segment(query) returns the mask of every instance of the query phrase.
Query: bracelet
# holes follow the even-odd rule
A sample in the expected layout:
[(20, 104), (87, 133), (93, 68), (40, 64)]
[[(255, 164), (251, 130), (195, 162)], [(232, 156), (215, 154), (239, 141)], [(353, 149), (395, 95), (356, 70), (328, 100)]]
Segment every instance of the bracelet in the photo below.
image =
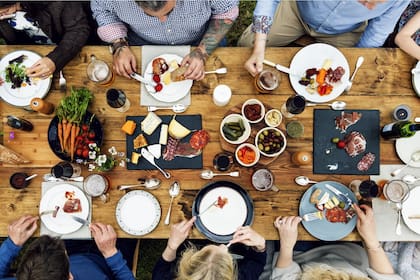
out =
[(372, 248), (365, 246), (366, 249), (370, 251), (376, 251), (382, 248), (382, 246), (380, 242), (379, 241), (377, 246)]
[(109, 46), (111, 55), (112, 54), (113, 56), (117, 50), (123, 47), (129, 47), (128, 42), (126, 38), (120, 38), (115, 41)]

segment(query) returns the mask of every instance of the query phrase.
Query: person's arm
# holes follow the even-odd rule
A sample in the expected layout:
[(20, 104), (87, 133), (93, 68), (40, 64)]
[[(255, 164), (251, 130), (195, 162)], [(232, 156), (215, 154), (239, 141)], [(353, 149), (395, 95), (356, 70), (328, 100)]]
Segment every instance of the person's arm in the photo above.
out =
[(359, 206), (355, 204), (353, 206), (355, 210), (358, 217), (357, 222), (357, 229), (363, 240), (364, 244), (368, 257), (370, 267), (375, 271), (381, 274), (394, 274), (394, 271), (392, 265), (389, 260), (377, 238), (375, 222), (372, 208), (366, 205)]
[(405, 52), (418, 60), (420, 60), (420, 46), (413, 40), (412, 36), (419, 28), (420, 30), (420, 12), (417, 12), (404, 26), (397, 34), (395, 38), (395, 43)]
[(300, 217), (289, 216), (291, 217), (277, 217), (274, 224), (278, 231), (280, 241), (279, 256), (277, 260), (276, 267), (281, 268), (289, 267), (293, 262), (293, 249), (297, 241), (298, 233), (298, 225), (301, 221)]

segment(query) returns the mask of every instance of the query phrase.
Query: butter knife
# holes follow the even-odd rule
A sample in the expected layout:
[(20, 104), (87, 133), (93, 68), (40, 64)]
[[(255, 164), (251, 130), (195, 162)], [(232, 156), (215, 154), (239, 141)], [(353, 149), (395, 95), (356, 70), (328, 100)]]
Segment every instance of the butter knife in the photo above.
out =
[(82, 224), (84, 226), (89, 226), (90, 222), (88, 220), (80, 218), (80, 217), (75, 216), (71, 215), (70, 217), (75, 221)]
[(155, 163), (154, 157), (146, 148), (142, 148), (141, 151), (141, 153), (142, 157), (143, 157), (153, 165), (163, 174), (165, 178), (169, 179), (171, 177), (170, 173), (164, 170), (159, 166)]
[(420, 219), (420, 214), (418, 214), (414, 215), (408, 216), (409, 219)]
[(150, 86), (154, 87), (158, 84), (157, 83), (151, 80), (149, 80), (147, 79), (135, 72), (133, 72), (130, 76), (134, 79), (138, 81), (147, 85), (151, 85)]
[(272, 67), (276, 68), (277, 70), (288, 74), (292, 76), (294, 76), (300, 79), (302, 77), (296, 73), (292, 72), (290, 68), (284, 66), (267, 60), (263, 60), (263, 64), (265, 64)]
[(326, 184), (325, 187), (331, 191), (340, 198), (340, 200), (344, 201), (349, 207), (352, 207), (353, 203), (353, 201), (345, 194), (340, 191), (334, 187), (328, 184)]

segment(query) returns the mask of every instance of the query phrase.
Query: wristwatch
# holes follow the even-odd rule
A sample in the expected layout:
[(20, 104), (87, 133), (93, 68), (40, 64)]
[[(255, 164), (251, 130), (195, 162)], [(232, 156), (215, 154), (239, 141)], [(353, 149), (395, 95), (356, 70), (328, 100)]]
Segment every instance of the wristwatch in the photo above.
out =
[(109, 46), (109, 50), (112, 55), (114, 55), (117, 50), (122, 47), (126, 47), (129, 46), (126, 38), (120, 38), (116, 40), (111, 44)]

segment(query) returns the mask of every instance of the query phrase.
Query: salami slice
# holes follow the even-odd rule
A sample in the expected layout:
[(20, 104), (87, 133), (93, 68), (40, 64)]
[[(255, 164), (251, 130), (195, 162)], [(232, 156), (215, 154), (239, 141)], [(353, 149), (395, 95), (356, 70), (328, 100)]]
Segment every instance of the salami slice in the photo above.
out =
[(375, 154), (368, 152), (370, 153), (365, 154), (362, 158), (358, 163), (357, 165), (357, 169), (360, 171), (366, 171), (371, 167), (375, 160)]

